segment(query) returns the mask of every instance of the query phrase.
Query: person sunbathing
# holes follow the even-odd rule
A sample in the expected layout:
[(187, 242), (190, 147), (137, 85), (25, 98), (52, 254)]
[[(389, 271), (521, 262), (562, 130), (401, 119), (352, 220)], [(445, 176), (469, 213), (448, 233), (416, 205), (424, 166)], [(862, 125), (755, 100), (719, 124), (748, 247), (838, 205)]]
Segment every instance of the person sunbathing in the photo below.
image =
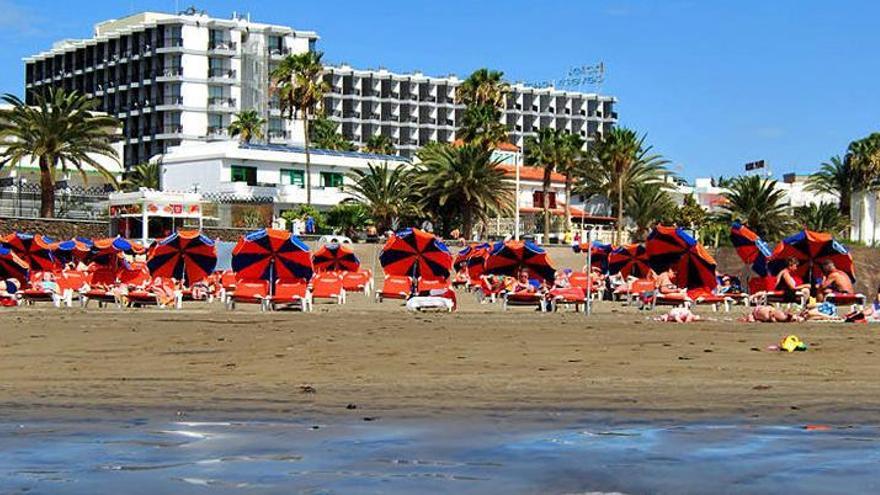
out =
[(689, 308), (680, 307), (673, 308), (667, 313), (655, 318), (656, 321), (675, 323), (687, 323), (700, 321), (702, 320), (700, 316), (693, 313)]
[(793, 313), (782, 310), (773, 306), (765, 305), (758, 305), (745, 317), (744, 321), (749, 322), (754, 322), (775, 323), (779, 322), (784, 323), (798, 321), (798, 317)]
[(554, 288), (567, 288), (571, 287), (570, 277), (571, 269), (565, 269), (563, 270), (557, 270), (554, 281)]
[[(774, 291), (782, 291), (782, 302), (787, 303), (795, 303), (809, 298), (810, 284), (805, 284), (795, 275), (800, 263), (794, 257), (786, 259), (786, 267), (777, 274)], [(768, 291), (759, 291), (751, 296), (751, 300), (754, 304), (762, 300), (768, 295)]]
[(41, 291), (45, 292), (49, 292), (53, 294), (60, 294), (60, 288), (58, 284), (55, 279), (54, 275), (50, 272), (43, 272), (39, 280), (34, 284), (34, 288)]
[(509, 292), (516, 294), (525, 293), (538, 293), (538, 288), (530, 283), (529, 274), (528, 270), (521, 270), (516, 279), (509, 287)]
[(670, 266), (667, 270), (659, 274), (656, 280), (655, 285), (659, 293), (666, 296), (676, 296), (687, 297), (687, 290), (678, 287), (675, 281), (677, 274), (674, 268)]
[(845, 294), (849, 295), (854, 294), (854, 288), (850, 277), (844, 272), (836, 267), (833, 261), (827, 259), (822, 262), (821, 267), (824, 277), (822, 282), (817, 289), (819, 301), (824, 300), (826, 296), (836, 294)]

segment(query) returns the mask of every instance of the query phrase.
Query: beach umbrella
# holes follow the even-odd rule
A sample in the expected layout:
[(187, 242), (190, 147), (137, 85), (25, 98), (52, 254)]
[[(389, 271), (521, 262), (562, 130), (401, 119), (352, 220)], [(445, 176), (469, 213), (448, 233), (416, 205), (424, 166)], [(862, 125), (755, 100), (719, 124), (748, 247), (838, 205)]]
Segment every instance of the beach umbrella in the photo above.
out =
[(816, 232), (808, 230), (803, 230), (782, 240), (773, 252), (769, 260), (768, 265), (770, 272), (775, 275), (785, 268), (787, 258), (796, 258), (800, 263), (796, 274), (806, 281), (822, 276), (821, 265), (825, 260), (831, 260), (837, 268), (848, 274), (851, 280), (855, 281), (855, 274), (852, 257), (847, 248), (837, 241), (829, 233)]
[(52, 253), (54, 241), (44, 236), (17, 232), (7, 236), (3, 239), (2, 244), (13, 251), (20, 258), (27, 263), (32, 270), (52, 270), (58, 266)]
[(556, 270), (547, 252), (530, 241), (519, 241), (509, 240), (495, 244), (485, 263), (485, 273), (490, 274), (503, 275), (515, 277), (521, 270), (526, 269), (530, 274), (530, 278), (540, 278), (550, 283), (554, 282)]
[(114, 238), (106, 238), (94, 240), (91, 250), (91, 252), (87, 258), (90, 262), (115, 269), (119, 268), (119, 260), (124, 260), (123, 254), (144, 254), (145, 248), (139, 243), (118, 236)]
[(468, 266), (468, 261), (473, 254), (477, 253), (478, 255), (481, 250), (488, 250), (491, 246), (487, 243), (472, 243), (462, 249), (454, 256), (453, 267), (456, 271), (460, 271)]
[(232, 254), (232, 267), (240, 279), (247, 279), (254, 280), (258, 279), (267, 280), (273, 283), (277, 280), (293, 280), (297, 279), (310, 280), (313, 274), (313, 268), (311, 256), (307, 245), (288, 231), (272, 229), (261, 229), (242, 237), (233, 249)]
[(491, 252), (491, 245), (487, 243), (485, 243), (474, 246), (467, 258), (465, 265), (470, 279), (477, 279), (484, 273), (486, 260)]
[(441, 280), (448, 279), (452, 266), (452, 257), (446, 245), (432, 234), (415, 228), (410, 228), (398, 232), (392, 235), (383, 247), (379, 257), (380, 263), (386, 275), (418, 277), (430, 280)]
[(760, 276), (763, 277), (768, 274), (768, 259), (772, 254), (772, 248), (752, 230), (738, 222), (732, 224), (730, 233), (731, 241), (737, 253), (744, 263), (751, 265), (752, 270)]
[(575, 253), (583, 253), (590, 252), (590, 258), (591, 268), (597, 268), (603, 273), (608, 272), (609, 264), (609, 257), (613, 250), (613, 245), (592, 241), (594, 242), (575, 244), (571, 246)]
[(332, 271), (342, 271), (357, 272), (360, 266), (360, 261), (350, 247), (337, 243), (331, 243), (321, 246), (313, 255), (313, 263), (315, 271), (319, 272)]
[(18, 280), (23, 284), (27, 282), (28, 266), (27, 262), (20, 258), (12, 249), (0, 245), (0, 279), (4, 279), (13, 278)]
[(86, 258), (92, 250), (93, 243), (90, 239), (77, 237), (69, 240), (57, 242), (53, 245), (54, 257), (60, 261), (67, 262), (74, 260), (81, 260)]
[(650, 272), (650, 267), (648, 263), (647, 253), (644, 244), (636, 244), (634, 243), (614, 248), (608, 256), (608, 273), (613, 275), (618, 273), (625, 278), (631, 276), (639, 278), (647, 276)]
[(690, 289), (702, 288), (711, 290), (717, 285), (716, 270), (716, 262), (703, 246), (681, 228), (658, 225), (652, 230), (645, 243), (648, 259), (648, 263), (658, 274), (672, 266), (677, 272), (676, 283), (680, 286)]
[(201, 281), (213, 272), (217, 263), (217, 255), (214, 243), (211, 239), (196, 230), (180, 230), (157, 242), (150, 248), (147, 263), (150, 273), (154, 276), (184, 280), (189, 284)]

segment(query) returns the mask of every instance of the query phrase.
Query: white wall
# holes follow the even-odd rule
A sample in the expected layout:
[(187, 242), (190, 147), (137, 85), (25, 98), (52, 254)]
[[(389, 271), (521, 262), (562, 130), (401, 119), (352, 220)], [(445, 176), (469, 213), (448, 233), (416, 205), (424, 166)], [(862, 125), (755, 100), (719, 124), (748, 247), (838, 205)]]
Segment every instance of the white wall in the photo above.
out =
[(168, 191), (189, 191), (195, 183), (199, 185), (199, 191), (206, 192), (219, 192), (221, 180), (228, 181), (230, 172), (224, 168), (221, 159), (195, 161), (187, 163), (163, 163), (162, 189)]

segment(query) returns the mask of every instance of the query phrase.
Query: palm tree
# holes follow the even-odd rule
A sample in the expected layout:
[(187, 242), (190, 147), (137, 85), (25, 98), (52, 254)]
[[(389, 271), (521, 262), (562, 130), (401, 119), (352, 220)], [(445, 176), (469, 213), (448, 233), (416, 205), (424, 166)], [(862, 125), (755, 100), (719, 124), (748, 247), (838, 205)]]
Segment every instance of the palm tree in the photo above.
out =
[(322, 115), (318, 115), (310, 125), (310, 141), (316, 148), (321, 149), (341, 151), (356, 151), (356, 146), (345, 138), (342, 134), (338, 132), (338, 124)]
[(246, 110), (235, 114), (234, 119), (229, 125), (228, 130), (231, 136), (239, 136), (242, 143), (250, 143), (252, 139), (262, 139), (264, 134), (263, 130), (266, 120), (262, 118), (256, 110)]
[(722, 193), (726, 201), (722, 208), (721, 218), (728, 223), (739, 221), (747, 225), (763, 238), (769, 241), (774, 241), (783, 237), (790, 229), (792, 225), (792, 220), (788, 212), (785, 192), (777, 186), (777, 181), (753, 175), (738, 177), (732, 180), (728, 190)]
[(466, 143), (476, 144), (489, 149), (507, 140), (508, 132), (501, 119), (506, 97), (510, 89), (508, 84), (502, 80), (503, 72), (483, 68), (475, 71), (456, 89), (456, 102), (465, 105), (462, 121), (456, 136)]
[[(872, 193), (880, 189), (880, 133), (874, 133), (864, 138), (851, 142), (848, 147), (845, 159), (857, 185), (857, 192)], [(860, 217), (865, 218), (869, 216), (868, 207), (868, 201), (862, 199), (860, 206), (862, 210)], [(863, 229), (859, 229), (860, 242)]]
[(142, 188), (156, 190), (160, 190), (161, 162), (156, 161), (138, 164), (129, 170), (125, 175), (125, 177), (121, 184), (122, 189), (126, 191), (136, 191)]
[(353, 194), (357, 200), (368, 208), (380, 231), (384, 231), (395, 226), (399, 218), (409, 213), (413, 208), (413, 202), (411, 196), (412, 169), (404, 166), (390, 168), (386, 161), (380, 165), (368, 164), (367, 170), (357, 169), (349, 174), (353, 184), (346, 189)]
[(544, 243), (549, 242), (550, 224), (549, 199), (552, 182), (552, 175), (556, 169), (566, 158), (566, 153), (562, 131), (548, 128), (538, 130), (537, 136), (527, 136), (525, 143), (525, 154), (524, 161), (526, 165), (543, 168), (542, 202)]
[(419, 165), (419, 178), (416, 186), (423, 205), (436, 205), (440, 208), (447, 209), (450, 214), (445, 216), (459, 218), (461, 222), (461, 231), (464, 239), (470, 239), (475, 225), (510, 211), (512, 204), (511, 188), (503, 170), (499, 166), (502, 158), (493, 158), (491, 150), (475, 145), (466, 145), (460, 146), (443, 145), (435, 148)]
[(663, 175), (668, 173), (664, 167), (668, 162), (659, 155), (652, 153), (652, 147), (645, 144), (646, 135), (639, 137), (635, 131), (621, 127), (615, 127), (592, 144), (579, 170), (582, 192), (589, 195), (602, 195), (612, 201), (613, 213), (617, 216), (615, 242), (622, 243), (623, 222), (626, 199), (637, 185), (648, 182), (658, 182), (663, 180)]
[(482, 68), (473, 72), (456, 90), (456, 98), (460, 104), (467, 106), (480, 106), (487, 105), (495, 108), (499, 108), (503, 107), (506, 96), (510, 89), (509, 84), (503, 81), (503, 72)]
[(307, 205), (311, 205), (311, 167), (309, 146), (310, 142), (309, 124), (311, 116), (317, 112), (322, 104), (327, 85), (322, 79), (323, 73), (322, 57), (324, 53), (309, 51), (304, 53), (286, 56), (271, 73), (271, 78), (274, 91), (278, 93), (282, 114), (286, 113), (289, 119), (293, 120), (297, 114), (302, 115), (304, 130), (304, 143), (306, 162), (306, 179)]
[(565, 179), (564, 189), (565, 199), (565, 232), (571, 231), (571, 201), (574, 178), (583, 155), (584, 140), (577, 134), (566, 133), (562, 135), (561, 143), (563, 150), (561, 162), (557, 164), (558, 171), (564, 175)]
[(676, 206), (670, 195), (662, 183), (647, 182), (636, 184), (633, 188), (625, 207), (626, 214), (632, 221), (635, 226), (634, 239), (639, 242), (644, 240), (648, 231), (655, 225), (659, 223), (668, 223), (676, 211)]
[(41, 199), (40, 213), (42, 217), (54, 218), (55, 172), (59, 167), (65, 174), (70, 166), (74, 167), (82, 174), (83, 182), (88, 180), (83, 166), (89, 166), (116, 185), (116, 178), (95, 159), (100, 155), (118, 160), (118, 154), (111, 144), (121, 124), (115, 117), (94, 114), (98, 100), (90, 100), (81, 94), (52, 88), (46, 93), (34, 93), (35, 106), (28, 106), (22, 99), (10, 94), (3, 95), (2, 100), (13, 107), (0, 112), (0, 138), (6, 147), (0, 155), (0, 168), (9, 164), (31, 159), (38, 162), (40, 173)]
[(839, 198), (839, 212), (849, 217), (852, 194), (862, 187), (850, 166), (850, 161), (838, 156), (833, 156), (826, 162), (822, 164), (820, 170), (810, 175), (806, 184), (806, 190), (815, 193), (832, 195)]
[(814, 203), (808, 205), (795, 208), (795, 217), (802, 225), (806, 229), (823, 232), (828, 232), (834, 235), (845, 235), (845, 231), (849, 228), (849, 220), (847, 216), (843, 215), (833, 203), (823, 202), (818, 204)]
[(372, 135), (367, 141), (364, 146), (363, 151), (367, 153), (390, 155), (397, 154), (392, 140), (389, 136), (382, 134)]

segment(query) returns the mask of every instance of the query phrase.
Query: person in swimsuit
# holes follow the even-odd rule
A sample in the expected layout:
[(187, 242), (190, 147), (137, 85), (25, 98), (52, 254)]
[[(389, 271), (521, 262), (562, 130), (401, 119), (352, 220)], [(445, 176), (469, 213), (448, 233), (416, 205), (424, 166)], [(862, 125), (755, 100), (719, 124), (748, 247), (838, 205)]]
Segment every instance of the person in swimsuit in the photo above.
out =
[(674, 295), (686, 297), (687, 293), (686, 289), (679, 288), (675, 282), (676, 276), (677, 274), (674, 268), (670, 266), (666, 271), (661, 273), (657, 278), (655, 284), (659, 293), (667, 296)]
[[(774, 290), (783, 292), (783, 302), (788, 303), (793, 303), (808, 299), (810, 287), (809, 284), (803, 284), (795, 275), (800, 262), (797, 259), (792, 257), (786, 260), (786, 268), (782, 269), (777, 276)], [(765, 298), (767, 291), (761, 291), (751, 295), (751, 303), (757, 303)]]
[(830, 259), (826, 259), (821, 264), (821, 269), (824, 275), (824, 279), (818, 288), (818, 298), (823, 301), (827, 295), (834, 294), (854, 294), (854, 288), (850, 277), (844, 272), (836, 268), (835, 264)]

